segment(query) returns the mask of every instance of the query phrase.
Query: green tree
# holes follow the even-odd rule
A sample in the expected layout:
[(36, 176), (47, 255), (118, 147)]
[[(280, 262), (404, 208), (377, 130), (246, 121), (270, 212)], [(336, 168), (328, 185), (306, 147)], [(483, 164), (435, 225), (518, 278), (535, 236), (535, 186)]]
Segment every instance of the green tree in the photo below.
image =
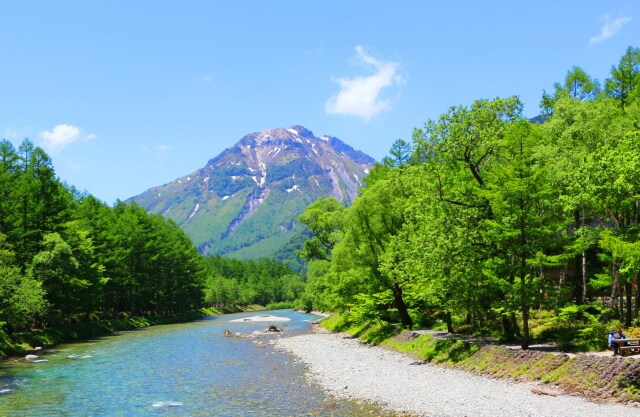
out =
[(402, 139), (397, 139), (393, 144), (390, 153), (393, 158), (393, 166), (400, 166), (405, 164), (410, 161), (412, 150), (411, 143), (407, 142)]
[(532, 306), (539, 294), (540, 277), (535, 267), (541, 266), (539, 260), (545, 254), (551, 255), (559, 246), (558, 241), (562, 242), (561, 235), (566, 226), (563, 220), (561, 207), (557, 204), (558, 196), (547, 177), (548, 168), (543, 154), (537, 153), (537, 145), (542, 139), (534, 126), (527, 122), (521, 122), (511, 126), (502, 143), (500, 153), (501, 164), (494, 166), (490, 176), (490, 184), (487, 188), (486, 195), (491, 204), (493, 216), (482, 223), (486, 227), (487, 239), (496, 245), (497, 250), (494, 256), (485, 262), (485, 273), (498, 280), (504, 280), (506, 285), (501, 285), (507, 295), (507, 309), (511, 299), (519, 308), (523, 325), (522, 344), (523, 349), (528, 348), (530, 341), (529, 319)]
[(635, 48), (630, 46), (621, 58), (617, 67), (613, 66), (611, 70), (611, 77), (606, 80), (605, 86), (605, 90), (608, 95), (618, 100), (623, 110), (627, 104), (631, 95), (633, 95), (640, 85), (640, 48)]
[[(466, 237), (477, 239), (464, 244), (475, 249), (471, 251), (461, 251), (455, 262), (460, 264), (460, 270), (480, 259), (490, 259), (495, 251), (494, 243), (485, 239), (478, 231), (482, 230), (482, 222), (493, 218), (491, 202), (487, 197), (488, 176), (501, 158), (500, 150), (511, 125), (521, 120), (522, 103), (515, 97), (505, 99), (478, 100), (469, 108), (461, 106), (452, 108), (436, 121), (427, 121), (424, 130), (415, 130), (414, 135), (414, 158), (422, 160), (428, 167), (432, 180), (428, 182), (431, 192), (435, 192), (439, 200), (444, 204), (456, 206), (459, 210), (447, 210), (446, 213), (454, 213), (470, 233)], [(517, 323), (514, 315), (505, 308), (502, 312), (502, 328), (508, 338), (513, 338)], [(506, 294), (498, 288), (491, 292), (491, 299), (503, 304)], [(474, 275), (465, 278), (484, 286), (484, 277)], [(478, 272), (475, 268), (467, 268), (468, 273)]]
[(51, 160), (42, 149), (38, 148), (29, 140), (25, 138), (18, 150), (18, 171), (13, 187), (14, 223), (12, 229), (8, 235), (13, 244), (20, 247), (17, 256), (19, 266), (24, 270), (39, 250), (39, 246), (45, 234), (58, 231), (58, 227), (68, 219), (67, 209), (70, 199), (70, 195), (55, 176)]
[(39, 282), (35, 281), (28, 275), (23, 275), (19, 269), (14, 264), (15, 255), (6, 241), (6, 236), (0, 233), (0, 321), (5, 323), (9, 326), (11, 330), (25, 330), (34, 324), (35, 318), (45, 312), (47, 305), (44, 296), (45, 294)]
[(381, 267), (382, 260), (389, 248), (389, 243), (393, 236), (397, 235), (403, 224), (404, 187), (399, 177), (394, 176), (386, 180), (380, 180), (362, 190), (360, 195), (349, 208), (345, 209), (344, 218), (345, 229), (343, 238), (334, 246), (331, 269), (340, 281), (336, 289), (343, 303), (343, 308), (352, 305), (356, 306), (361, 302), (369, 302), (369, 298), (356, 298), (358, 294), (381, 301), (388, 300), (389, 305), (377, 305), (377, 310), (386, 310), (389, 317), (396, 315), (404, 326), (410, 327), (413, 323), (403, 292), (407, 282), (403, 276), (387, 274)]
[(554, 84), (554, 94), (543, 93), (542, 99), (540, 105), (543, 111), (543, 115), (547, 116), (551, 115), (556, 102), (563, 97), (569, 97), (574, 100), (582, 101), (589, 100), (593, 100), (597, 97), (601, 90), (599, 82), (595, 79), (591, 78), (586, 72), (579, 67), (575, 66), (568, 71), (563, 84), (557, 83)]
[(58, 233), (50, 233), (43, 236), (42, 249), (34, 258), (29, 270), (29, 274), (41, 283), (47, 294), (47, 300), (50, 305), (48, 317), (52, 323), (58, 323), (79, 314), (87, 314), (92, 311), (89, 306), (87, 300), (92, 300), (93, 284), (93, 277), (83, 276), (83, 267), (75, 257), (73, 249)]
[(47, 304), (45, 297), (45, 293), (40, 283), (29, 276), (21, 273), (20, 269), (14, 266), (0, 265), (0, 320), (6, 323), (13, 330), (26, 330), (35, 324), (36, 317), (40, 316), (46, 312)]
[(15, 186), (18, 181), (18, 156), (12, 143), (5, 139), (0, 142), (0, 233), (11, 233), (16, 222), (16, 203)]
[(339, 240), (342, 232), (341, 230), (340, 215), (344, 211), (345, 207), (334, 198), (330, 197), (328, 198), (319, 199), (313, 203), (298, 217), (298, 221), (308, 227), (314, 233), (313, 237), (304, 242), (303, 250), (298, 252), (298, 256), (309, 261), (316, 260), (329, 260), (335, 243)]
[[(624, 135), (609, 135), (605, 143), (592, 156), (593, 166), (598, 168), (598, 181), (593, 187), (599, 213), (609, 226), (607, 232), (600, 239), (602, 249), (611, 254), (613, 276), (610, 307), (614, 307), (615, 300), (620, 296), (619, 311), (621, 317), (625, 317), (625, 324), (630, 327), (632, 319), (632, 295), (633, 284), (639, 272), (636, 261), (638, 241), (638, 219), (640, 212), (638, 205), (638, 196), (640, 192), (640, 129), (636, 128)], [(627, 303), (622, 302), (622, 293), (626, 293)]]

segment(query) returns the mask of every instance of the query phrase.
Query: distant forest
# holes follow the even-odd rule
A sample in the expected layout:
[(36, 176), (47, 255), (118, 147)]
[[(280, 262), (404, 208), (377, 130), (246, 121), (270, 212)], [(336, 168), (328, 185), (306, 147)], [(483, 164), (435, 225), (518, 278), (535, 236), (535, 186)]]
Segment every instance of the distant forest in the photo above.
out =
[(505, 340), (520, 340), (524, 348), (534, 339), (565, 337), (602, 344), (610, 325), (638, 326), (640, 299), (638, 277), (640, 270), (640, 50), (630, 46), (602, 84), (577, 66), (570, 69), (563, 81), (541, 95), (541, 115), (530, 121), (522, 115), (523, 106), (518, 97), (475, 100), (470, 106), (452, 106), (446, 113), (415, 130), (410, 141), (396, 140), (388, 157), (371, 172), (360, 195), (348, 209), (331, 199), (318, 200), (299, 219), (315, 233), (304, 245), (303, 256), (309, 260), (307, 288), (300, 304), (307, 308), (344, 311), (353, 322), (391, 322), (406, 326), (442, 323), (449, 331), (500, 332)]

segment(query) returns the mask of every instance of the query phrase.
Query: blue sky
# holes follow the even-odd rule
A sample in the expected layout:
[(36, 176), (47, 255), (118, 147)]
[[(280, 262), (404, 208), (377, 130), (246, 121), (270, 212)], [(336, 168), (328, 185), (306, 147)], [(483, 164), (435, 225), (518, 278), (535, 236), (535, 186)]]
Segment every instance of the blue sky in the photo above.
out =
[(535, 116), (543, 89), (550, 90), (575, 64), (603, 83), (628, 46), (640, 47), (640, 7), (635, 0), (601, 1), (372, 1), (119, 1), (0, 1), (0, 135), (18, 144), (27, 136), (51, 155), (58, 177), (110, 204), (193, 172), (248, 133), (271, 128), (301, 124), (319, 135), (333, 135), (380, 161), (397, 138), (410, 140), (413, 129), (445, 112), (451, 105), (469, 105), (476, 99), (518, 95), (524, 103), (526, 116)]

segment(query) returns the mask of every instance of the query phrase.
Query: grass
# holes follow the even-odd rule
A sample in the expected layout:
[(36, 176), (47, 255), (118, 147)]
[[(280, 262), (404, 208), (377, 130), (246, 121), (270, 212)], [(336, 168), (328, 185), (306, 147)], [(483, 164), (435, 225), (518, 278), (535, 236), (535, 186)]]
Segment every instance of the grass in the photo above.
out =
[(327, 318), (322, 320), (321, 325), (328, 330), (332, 332), (342, 332), (350, 334), (361, 339), (365, 342), (374, 345), (378, 345), (389, 338), (401, 331), (401, 328), (382, 321), (374, 321), (358, 324), (351, 323), (345, 316), (334, 314)]

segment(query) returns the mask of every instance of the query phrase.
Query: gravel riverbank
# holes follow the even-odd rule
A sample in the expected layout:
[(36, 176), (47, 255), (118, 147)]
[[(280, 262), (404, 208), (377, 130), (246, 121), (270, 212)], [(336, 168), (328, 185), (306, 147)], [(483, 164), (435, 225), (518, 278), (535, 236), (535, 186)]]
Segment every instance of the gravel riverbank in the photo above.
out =
[(640, 409), (621, 405), (591, 403), (581, 398), (560, 394), (556, 396), (535, 394), (532, 390), (541, 389), (547, 393), (554, 388), (542, 385), (498, 380), (477, 376), (461, 371), (423, 363), (403, 354), (364, 344), (359, 340), (341, 334), (315, 333), (306, 335), (280, 338), (276, 343), (276, 348), (291, 353), (308, 367), (308, 377), (313, 379), (333, 395), (364, 400), (380, 404), (390, 409), (419, 416), (518, 416), (581, 417), (611, 415), (615, 413), (619, 415), (640, 415)]

